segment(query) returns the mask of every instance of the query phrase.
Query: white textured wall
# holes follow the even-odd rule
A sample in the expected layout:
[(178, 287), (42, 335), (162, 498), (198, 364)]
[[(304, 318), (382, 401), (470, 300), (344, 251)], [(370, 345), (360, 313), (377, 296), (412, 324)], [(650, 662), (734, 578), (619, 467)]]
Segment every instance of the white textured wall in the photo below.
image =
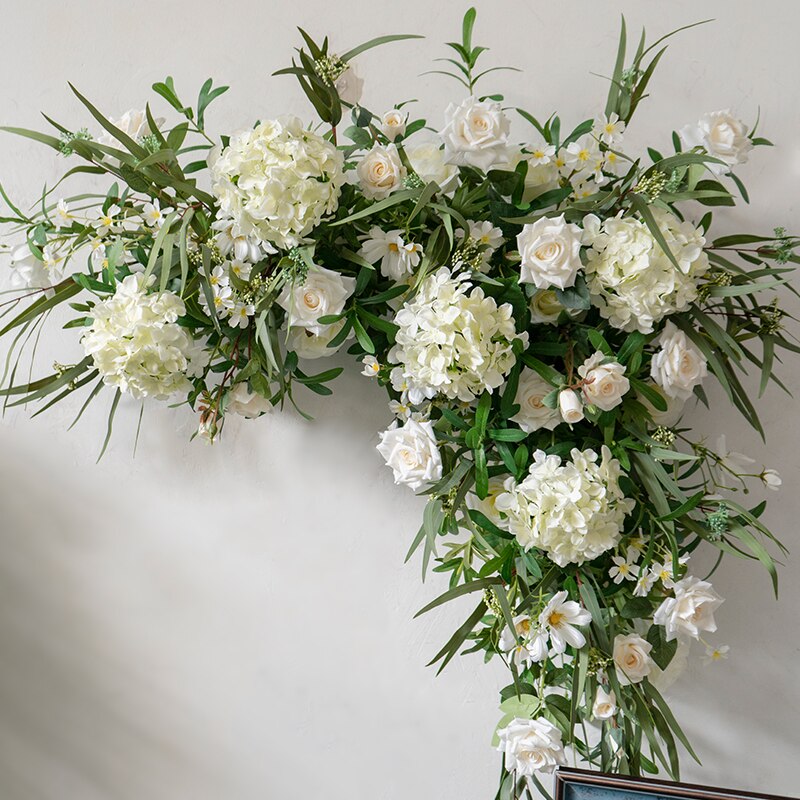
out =
[[(472, 657), (457, 661), (438, 679), (424, 664), (469, 609), (468, 605), (412, 621), (415, 610), (441, 589), (441, 582), (419, 583), (419, 565), (401, 563), (419, 522), (422, 501), (393, 486), (373, 447), (388, 418), (381, 392), (351, 369), (331, 399), (307, 398), (311, 424), (291, 413), (227, 427), (224, 441), (212, 449), (187, 441), (193, 422), (184, 411), (148, 407), (137, 457), (131, 458), (137, 408), (122, 404), (107, 458), (96, 467), (107, 397), (71, 433), (64, 430), (77, 406), (68, 403), (31, 422), (23, 412), (5, 416), (0, 433), (0, 792), (4, 800), (199, 800), (275, 798), (489, 800), (499, 765), (489, 746), (501, 673)], [(111, 115), (143, 103), (152, 82), (172, 73), (180, 91), (190, 96), (209, 74), (234, 87), (212, 109), (210, 128), (222, 131), (288, 111), (309, 115), (293, 80), (268, 76), (289, 60), (297, 23), (317, 35), (329, 33), (337, 49), (388, 31), (425, 32), (428, 40), (391, 46), (360, 58), (368, 106), (379, 111), (400, 99), (419, 97), (432, 124), (458, 87), (443, 78), (417, 76), (458, 32), (462, 6), (418, 0), (391, 3), (170, 0), (163, 2), (3, 0), (0, 58), (0, 117), (5, 124), (37, 126), (39, 109), (77, 128), (87, 121), (65, 85), (69, 78)], [(780, 147), (759, 150), (744, 170), (754, 204), (731, 212), (721, 227), (798, 227), (797, 206), (800, 53), (792, 39), (800, 21), (800, 4), (779, 0), (521, 2), (484, 0), (479, 7), (478, 41), (492, 46), (494, 59), (526, 68), (525, 76), (500, 73), (496, 87), (543, 117), (556, 108), (572, 123), (600, 111), (607, 85), (589, 72), (610, 72), (621, 10), (635, 31), (644, 23), (652, 35), (711, 15), (718, 21), (676, 39), (627, 140), (668, 148), (669, 131), (708, 110), (730, 106), (750, 120), (761, 106), (763, 130)], [(670, 694), (706, 765), (685, 770), (689, 779), (797, 795), (798, 561), (784, 568), (781, 603), (772, 601), (768, 581), (756, 564), (725, 563), (714, 580), (727, 601), (719, 613), (719, 641), (732, 645), (731, 660), (708, 669), (695, 662)], [(787, 485), (769, 510), (769, 521), (792, 548), (799, 514), (797, 406), (772, 389), (762, 404), (769, 445), (763, 447), (726, 405), (694, 419), (708, 436), (728, 430), (730, 442), (781, 470)], [(0, 177), (17, 198), (27, 202), (63, 162), (41, 147), (4, 135), (0, 142)], [(53, 329), (43, 339), (39, 366), (74, 359), (76, 336)], [(783, 375), (796, 390), (798, 360), (788, 360)]]

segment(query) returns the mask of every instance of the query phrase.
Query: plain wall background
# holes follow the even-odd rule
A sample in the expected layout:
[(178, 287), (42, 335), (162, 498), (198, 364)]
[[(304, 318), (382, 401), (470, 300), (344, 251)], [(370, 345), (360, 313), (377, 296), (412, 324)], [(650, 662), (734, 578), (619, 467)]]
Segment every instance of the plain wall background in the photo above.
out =
[[(352, 366), (329, 398), (304, 397), (314, 423), (289, 412), (253, 422), (230, 421), (223, 441), (211, 449), (188, 439), (196, 423), (187, 411), (148, 405), (136, 459), (131, 456), (138, 406), (123, 402), (107, 457), (96, 467), (110, 395), (91, 410), (75, 430), (65, 431), (80, 402), (68, 402), (31, 422), (24, 411), (5, 415), (0, 431), (0, 792), (4, 800), (250, 800), (274, 798), (487, 800), (494, 795), (499, 756), (489, 749), (503, 673), (474, 656), (456, 660), (439, 678), (423, 666), (469, 611), (469, 601), (413, 622), (412, 614), (444, 587), (438, 578), (420, 584), (418, 559), (404, 567), (403, 557), (420, 521), (423, 501), (392, 482), (373, 446), (390, 419), (382, 393)], [(358, 58), (366, 105), (378, 113), (400, 100), (418, 97), (430, 123), (439, 127), (446, 103), (463, 95), (454, 81), (421, 74), (458, 34), (465, 4), (410, 0), (394, 3), (167, 0), (50, 2), (3, 0), (0, 58), (1, 123), (38, 128), (40, 109), (71, 126), (93, 125), (65, 85), (69, 79), (112, 117), (145, 103), (152, 83), (171, 73), (181, 94), (191, 98), (208, 75), (233, 87), (209, 112), (209, 130), (220, 133), (290, 111), (311, 120), (311, 110), (293, 79), (268, 77), (289, 62), (298, 24), (317, 36), (328, 33), (339, 52), (365, 39), (389, 32), (424, 32), (426, 40), (391, 45)], [(761, 108), (762, 132), (779, 146), (756, 151), (742, 172), (753, 202), (720, 215), (716, 230), (769, 231), (778, 224), (797, 230), (800, 106), (798, 99), (800, 5), (786, 0), (692, 2), (681, 0), (526, 2), (482, 1), (475, 40), (492, 48), (486, 62), (523, 67), (525, 74), (500, 73), (482, 86), (543, 117), (556, 109), (573, 124), (602, 110), (607, 83), (589, 73), (611, 72), (621, 11), (635, 35), (644, 23), (652, 37), (708, 16), (718, 21), (676, 37), (627, 136), (629, 149), (648, 144), (668, 149), (670, 131), (710, 110), (729, 107), (751, 121)], [(669, 694), (705, 765), (685, 764), (689, 780), (797, 795), (799, 561), (783, 569), (781, 602), (774, 603), (767, 577), (757, 564), (725, 562), (713, 581), (726, 599), (715, 641), (732, 645), (730, 660), (706, 669), (696, 646), (688, 671)], [(761, 403), (769, 445), (762, 445), (708, 380), (715, 411), (691, 416), (698, 430), (711, 437), (725, 430), (732, 449), (741, 449), (781, 471), (787, 488), (773, 499), (767, 520), (794, 550), (799, 516), (797, 405), (773, 387)], [(27, 203), (67, 162), (35, 144), (5, 135), (0, 138), (0, 179), (17, 200)], [(52, 326), (42, 340), (38, 368), (76, 359), (78, 336)], [(796, 391), (798, 360), (788, 359), (782, 375)]]

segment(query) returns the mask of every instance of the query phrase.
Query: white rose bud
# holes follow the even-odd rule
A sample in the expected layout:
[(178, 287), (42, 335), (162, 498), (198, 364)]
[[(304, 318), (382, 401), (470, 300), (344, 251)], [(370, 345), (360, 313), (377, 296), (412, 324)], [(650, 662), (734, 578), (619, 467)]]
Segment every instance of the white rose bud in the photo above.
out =
[(584, 417), (583, 405), (579, 396), (573, 389), (564, 389), (559, 393), (558, 402), (560, 414), (564, 421), (571, 425), (581, 421)]
[(376, 145), (362, 158), (357, 167), (357, 174), (360, 186), (364, 195), (368, 198), (378, 200), (384, 199), (400, 187), (407, 173), (394, 144), (386, 146)]
[(765, 486), (769, 489), (774, 491), (778, 491), (782, 484), (782, 480), (777, 470), (773, 469), (765, 469), (761, 476), (760, 476)]
[(510, 123), (499, 102), (481, 101), (474, 97), (468, 97), (460, 105), (450, 104), (445, 112), (446, 124), (441, 133), (445, 148), (446, 160), (452, 164), (473, 166), (486, 171), (496, 164), (503, 162), (507, 159), (507, 146)]
[(439, 480), (442, 475), (442, 463), (431, 421), (419, 422), (409, 419), (403, 426), (391, 428), (381, 434), (381, 441), (377, 448), (385, 460), (387, 465), (393, 469), (395, 484), (406, 484), (416, 491), (425, 485)]
[(560, 731), (546, 718), (533, 719), (515, 718), (504, 728), (498, 731), (499, 743), (497, 750), (505, 754), (505, 766), (508, 771), (515, 772), (517, 776), (531, 776), (538, 772), (551, 774), (558, 766), (567, 764)]
[(255, 418), (273, 409), (272, 403), (266, 398), (257, 393), (251, 391), (247, 383), (243, 381), (235, 385), (228, 393), (225, 413), (239, 415), (248, 419)]
[(753, 146), (748, 136), (747, 128), (742, 121), (733, 116), (729, 110), (706, 113), (696, 124), (684, 126), (679, 133), (683, 147), (688, 150), (697, 147), (702, 147), (709, 155), (724, 162), (723, 164), (710, 163), (705, 166), (713, 173), (719, 175), (729, 172), (730, 168), (747, 161), (749, 152)]
[(641, 637), (635, 634), (628, 635), (617, 635), (614, 640), (613, 657), (619, 682), (623, 685), (635, 684), (640, 682), (649, 675), (653, 667), (653, 662), (650, 656), (652, 645)]
[(651, 376), (668, 397), (681, 400), (687, 400), (692, 396), (693, 390), (707, 375), (707, 362), (705, 357), (689, 340), (685, 333), (677, 328), (673, 323), (668, 321), (656, 341), (661, 349), (653, 356), (651, 364)]
[(582, 392), (586, 402), (604, 411), (609, 411), (621, 403), (623, 395), (627, 393), (630, 387), (629, 381), (624, 375), (625, 367), (617, 362), (607, 358), (604, 353), (598, 351), (588, 359), (578, 369), (578, 373), (583, 380)]
[(555, 291), (551, 289), (539, 289), (534, 292), (529, 301), (529, 306), (532, 321), (536, 323), (545, 324), (556, 325), (561, 314), (566, 309), (559, 301)]
[(305, 283), (297, 282), (286, 286), (276, 302), (287, 312), (289, 326), (306, 328), (315, 333), (320, 333), (327, 327), (317, 322), (321, 317), (339, 314), (343, 310), (346, 299), (352, 294), (355, 288), (355, 279), (341, 275), (335, 271), (320, 267), (308, 271)]
[(399, 136), (405, 135), (408, 118), (408, 113), (397, 109), (392, 109), (383, 115), (381, 121), (381, 130), (388, 139), (393, 142)]
[(553, 391), (553, 387), (532, 369), (524, 368), (520, 373), (517, 391), (515, 396), (514, 403), (520, 406), (520, 410), (510, 419), (514, 422), (527, 434), (540, 429), (553, 430), (562, 420), (561, 415), (557, 409), (552, 409), (543, 404), (544, 397)]
[(595, 719), (604, 720), (610, 719), (617, 712), (616, 697), (612, 689), (607, 694), (602, 687), (598, 686), (595, 700), (593, 704), (592, 714)]
[(674, 598), (666, 598), (655, 612), (654, 623), (665, 627), (667, 642), (680, 637), (698, 639), (701, 632), (714, 632), (717, 628), (713, 614), (723, 600), (713, 589), (710, 583), (689, 575), (674, 584)]
[(531, 224), (526, 224), (517, 237), (517, 245), (521, 259), (520, 283), (531, 283), (541, 290), (553, 286), (563, 289), (573, 286), (581, 265), (580, 252), (582, 233), (577, 225), (566, 222), (563, 214), (555, 218), (544, 217)]

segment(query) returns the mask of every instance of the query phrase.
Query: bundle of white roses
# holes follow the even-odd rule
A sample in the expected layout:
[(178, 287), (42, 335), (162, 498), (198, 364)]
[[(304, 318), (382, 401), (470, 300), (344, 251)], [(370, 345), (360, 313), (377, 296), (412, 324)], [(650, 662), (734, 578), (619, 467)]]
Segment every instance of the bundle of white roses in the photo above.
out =
[[(677, 740), (694, 753), (660, 692), (680, 642), (702, 641), (713, 661), (728, 651), (710, 640), (721, 597), (691, 570), (690, 556), (699, 545), (760, 560), (775, 578), (774, 553), (781, 547), (761, 521), (764, 502), (748, 508), (734, 494), (752, 481), (776, 489), (781, 478), (720, 442), (715, 448), (680, 423), (687, 402), (707, 402), (704, 385), (715, 379), (749, 423), (761, 431), (756, 406), (740, 379), (748, 364), (760, 370), (762, 393), (772, 378), (777, 350), (799, 351), (786, 334), (774, 291), (789, 279), (798, 240), (779, 228), (771, 235), (710, 236), (713, 208), (732, 205), (746, 191), (734, 171), (756, 146), (770, 144), (725, 110), (672, 134), (673, 154), (648, 148), (648, 159), (625, 153), (623, 139), (657, 62), (642, 45), (628, 62), (623, 34), (604, 112), (568, 130), (554, 114), (546, 121), (475, 94), (480, 48), (472, 44), (473, 9), (464, 18), (462, 42), (450, 44), (466, 96), (447, 107), (442, 124), (430, 126), (407, 105), (370, 110), (360, 104), (352, 60), (368, 48), (408, 36), (382, 37), (338, 55), (308, 36), (287, 74), (296, 76), (322, 123), (313, 130), (293, 117), (270, 119), (216, 142), (205, 130), (206, 107), (226, 89), (206, 81), (193, 108), (179, 98), (171, 78), (153, 88), (180, 117), (170, 128), (147, 108), (111, 122), (76, 91), (93, 118), (94, 134), (54, 123), (54, 134), (8, 128), (82, 162), (65, 176), (109, 176), (109, 191), (96, 203), (85, 192), (56, 200), (49, 191), (26, 214), (0, 189), (17, 242), (10, 248), (14, 295), (2, 305), (11, 365), (18, 361), (52, 308), (70, 310), (86, 357), (32, 382), (11, 383), (0, 390), (7, 404), (54, 403), (85, 392), (78, 414), (110, 387), (109, 432), (121, 397), (183, 399), (197, 414), (200, 437), (216, 441), (231, 413), (252, 418), (301, 399), (302, 387), (324, 395), (342, 367), (315, 372), (309, 363), (346, 348), (388, 392), (393, 420), (377, 445), (398, 482), (428, 495), (428, 506), (411, 550), (451, 578), (449, 589), (423, 610), (474, 593), (480, 600), (433, 661), (443, 667), (464, 649), (503, 659), (511, 673), (495, 741), (505, 760), (499, 799), (533, 796), (539, 777), (565, 762), (567, 752), (606, 771), (678, 773)], [(208, 170), (207, 192), (192, 175)], [(526, 128), (512, 136), (512, 115)]]

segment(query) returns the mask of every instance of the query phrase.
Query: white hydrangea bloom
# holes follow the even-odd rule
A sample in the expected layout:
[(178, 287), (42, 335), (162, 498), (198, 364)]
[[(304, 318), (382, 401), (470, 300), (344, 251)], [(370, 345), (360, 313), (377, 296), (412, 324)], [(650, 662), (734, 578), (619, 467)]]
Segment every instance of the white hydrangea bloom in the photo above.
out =
[(624, 496), (619, 487), (620, 466), (607, 447), (603, 446), (600, 464), (594, 451), (572, 449), (570, 461), (563, 464), (557, 455), (547, 455), (541, 450), (536, 452), (528, 475), (516, 486), (512, 477), (508, 479), (506, 493), (497, 498), (496, 507), (505, 517), (505, 525), (525, 550), (535, 547), (545, 551), (556, 564), (563, 567), (570, 563), (580, 564), (593, 559), (615, 546), (620, 540), (625, 516), (633, 510), (635, 503)]
[(242, 131), (231, 137), (230, 143), (211, 164), (212, 189), (219, 201), (221, 218), (234, 221), (233, 239), (252, 237), (262, 243), (272, 243), (281, 248), (293, 247), (318, 224), (324, 216), (336, 210), (343, 181), (343, 157), (331, 143), (314, 133), (305, 129), (298, 118), (290, 116), (277, 120), (266, 120), (250, 130)]
[(147, 282), (141, 274), (127, 276), (117, 287), (115, 294), (97, 304), (92, 311), (93, 322), (82, 339), (84, 350), (90, 356), (106, 384), (115, 387), (137, 399), (148, 397), (165, 399), (176, 393), (188, 391), (192, 386), (186, 376), (194, 373), (202, 348), (176, 320), (185, 313), (184, 303), (178, 296), (170, 292), (148, 294), (147, 285), (154, 281), (153, 276)]
[(416, 295), (401, 308), (394, 321), (400, 328), (388, 360), (401, 366), (392, 377), (393, 386), (400, 386), (414, 405), (440, 394), (450, 399), (471, 401), (485, 390), (491, 391), (502, 385), (515, 360), (512, 344), (516, 338), (527, 344), (527, 333), (516, 334), (511, 305), (503, 304), (499, 308), (493, 298), (486, 297), (481, 287), (474, 288), (464, 275), (454, 276), (444, 267), (422, 282)]
[(593, 302), (613, 327), (627, 331), (638, 330), (644, 333), (652, 332), (655, 324), (668, 315), (685, 309), (697, 298), (697, 281), (708, 271), (709, 263), (703, 248), (706, 239), (691, 223), (681, 221), (671, 213), (658, 208), (651, 208), (654, 218), (679, 266), (674, 265), (643, 222), (633, 218), (613, 217), (602, 222), (594, 214), (584, 218), (584, 243), (589, 245), (585, 272)]

